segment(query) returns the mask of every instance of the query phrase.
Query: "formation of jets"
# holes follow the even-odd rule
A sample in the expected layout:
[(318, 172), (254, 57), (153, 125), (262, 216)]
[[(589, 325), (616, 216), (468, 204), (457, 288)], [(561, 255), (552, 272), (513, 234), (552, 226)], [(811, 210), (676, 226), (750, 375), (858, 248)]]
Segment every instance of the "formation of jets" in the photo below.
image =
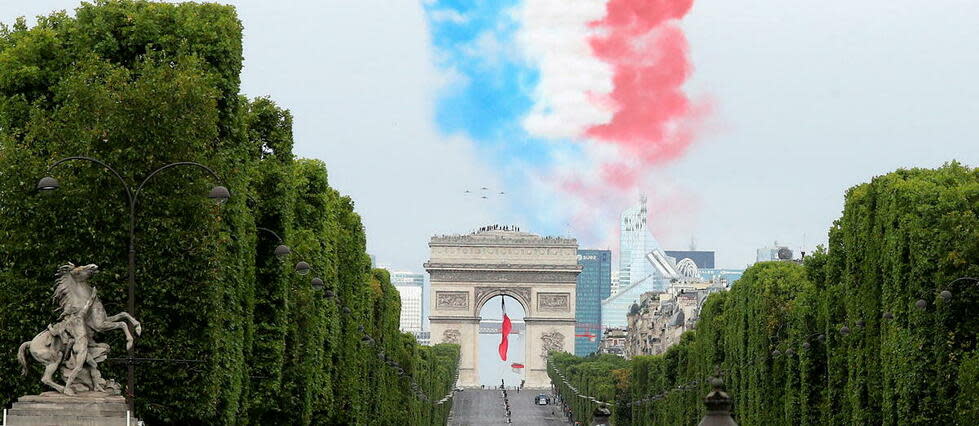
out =
[[(485, 187), (481, 187), (480, 189), (480, 193), (483, 194), (479, 197), (482, 199), (488, 199), (488, 194), (489, 188)], [(463, 194), (472, 194), (473, 192), (472, 190), (466, 189)], [(496, 194), (497, 195), (505, 195), (505, 192), (501, 191)]]

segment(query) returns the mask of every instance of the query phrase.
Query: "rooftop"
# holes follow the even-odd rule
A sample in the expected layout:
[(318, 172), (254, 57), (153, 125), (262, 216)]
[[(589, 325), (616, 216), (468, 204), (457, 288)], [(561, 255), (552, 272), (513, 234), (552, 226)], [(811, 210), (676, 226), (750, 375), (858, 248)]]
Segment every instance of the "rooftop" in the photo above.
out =
[(453, 245), (474, 246), (518, 245), (530, 244), (537, 246), (558, 246), (577, 247), (577, 240), (572, 238), (544, 236), (522, 231), (517, 226), (489, 225), (467, 234), (443, 235), (433, 236), (430, 241), (429, 246)]

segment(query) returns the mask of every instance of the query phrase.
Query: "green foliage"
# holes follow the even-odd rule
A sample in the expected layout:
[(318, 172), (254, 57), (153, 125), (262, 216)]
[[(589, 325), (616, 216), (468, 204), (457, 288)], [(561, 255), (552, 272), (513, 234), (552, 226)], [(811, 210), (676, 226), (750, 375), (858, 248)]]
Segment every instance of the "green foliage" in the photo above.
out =
[(968, 424), (975, 421), (979, 416), (979, 389), (976, 385), (979, 381), (979, 351), (974, 351), (964, 357), (958, 371), (958, 384), (959, 394), (957, 398), (957, 404), (955, 412), (955, 418), (959, 424)]
[[(394, 355), (425, 392), (437, 400), (452, 388), (458, 355), (457, 345), (419, 346), (413, 337), (398, 332), (400, 300), (385, 271), (370, 269), (364, 230), (351, 200), (330, 187), (323, 162), (293, 159), (292, 116), (266, 97), (249, 101), (238, 93), (241, 62), (241, 26), (232, 7), (210, 4), (172, 4), (130, 0), (84, 2), (73, 18), (61, 12), (40, 18), (32, 29), (21, 20), (0, 30), (0, 345), (10, 351), (0, 359), (0, 401), (5, 407), (18, 395), (41, 392), (36, 363), (27, 377), (21, 377), (12, 350), (54, 321), (49, 297), (55, 268), (68, 261), (99, 264), (103, 272), (93, 280), (110, 315), (127, 309), (126, 271), (129, 217), (125, 192), (115, 177), (93, 164), (74, 160), (49, 172), (45, 169), (59, 158), (80, 155), (98, 158), (115, 167), (128, 184), (138, 183), (157, 167), (176, 161), (196, 161), (212, 168), (232, 192), (231, 200), (219, 207), (203, 196), (218, 181), (195, 167), (177, 167), (160, 172), (140, 193), (136, 209), (135, 245), (137, 254), (136, 316), (146, 326), (137, 344), (137, 357), (203, 362), (142, 364), (137, 367), (137, 414), (151, 424), (398, 424), (409, 418), (420, 424), (444, 424), (450, 404), (434, 405), (414, 397), (407, 380), (379, 361), (377, 348)], [(33, 186), (47, 172), (58, 178), (62, 189), (39, 196)], [(258, 227), (274, 230), (294, 252), (283, 262), (272, 255), (278, 240)], [(320, 277), (337, 297), (327, 299), (309, 286), (312, 276)], [(122, 333), (99, 336), (114, 347), (113, 356), (123, 356)], [(124, 365), (105, 363), (105, 375), (124, 382)], [(313, 275), (299, 276), (291, 268), (300, 259), (313, 265)], [(377, 340), (377, 347), (361, 343), (360, 326)]]
[(592, 412), (595, 407), (591, 401), (575, 397), (573, 392), (560, 378), (557, 374), (558, 369), (581, 393), (592, 396), (600, 400), (609, 402), (616, 401), (617, 387), (623, 383), (624, 379), (620, 374), (609, 374), (628, 368), (628, 361), (618, 356), (605, 354), (579, 358), (566, 353), (551, 353), (548, 364), (548, 373), (556, 387), (558, 394), (566, 401), (576, 420), (587, 424), (591, 424)]
[[(976, 339), (979, 328), (979, 283), (955, 278), (979, 276), (979, 170), (952, 163), (935, 170), (899, 170), (848, 190), (842, 217), (831, 228), (828, 249), (820, 248), (801, 265), (781, 261), (754, 264), (729, 291), (711, 295), (704, 304), (697, 327), (662, 355), (636, 357), (627, 364), (630, 374), (614, 374), (624, 367), (610, 364), (593, 370), (574, 370), (576, 365), (593, 365), (591, 358), (552, 357), (552, 365), (578, 372), (566, 375), (582, 393), (619, 402), (615, 411), (616, 424), (695, 424), (704, 414), (702, 399), (709, 390), (705, 381), (718, 367), (735, 402), (734, 416), (741, 425), (948, 424), (973, 424), (978, 416), (979, 397), (974, 389), (979, 373)], [(595, 385), (612, 377), (627, 377), (612, 396)], [(662, 394), (664, 398), (630, 407), (623, 403)], [(587, 419), (589, 407), (573, 406), (577, 419)], [(558, 388), (567, 400), (578, 400), (562, 385)], [(919, 297), (929, 303), (923, 312), (914, 306)], [(938, 295), (945, 289), (954, 295), (947, 301)], [(850, 334), (839, 333), (843, 326), (850, 328)], [(883, 319), (884, 312), (894, 315), (894, 319)]]

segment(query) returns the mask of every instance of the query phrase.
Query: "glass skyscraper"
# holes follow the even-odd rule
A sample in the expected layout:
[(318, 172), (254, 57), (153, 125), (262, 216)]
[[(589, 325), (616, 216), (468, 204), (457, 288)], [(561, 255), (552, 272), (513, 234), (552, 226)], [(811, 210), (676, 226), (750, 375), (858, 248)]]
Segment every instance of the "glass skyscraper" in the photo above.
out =
[(625, 327), (627, 323), (626, 314), (633, 303), (638, 301), (643, 293), (651, 291), (665, 291), (670, 284), (670, 280), (679, 277), (673, 264), (647, 228), (647, 198), (642, 196), (639, 203), (624, 211), (621, 216), (620, 228), (619, 277), (618, 289), (616, 294), (602, 301), (602, 328)]
[[(577, 279), (576, 294), (576, 303), (575, 356), (586, 356), (597, 351), (602, 336), (601, 301), (610, 296), (611, 288), (612, 263), (610, 250), (598, 250), (578, 249), (578, 264), (583, 268)], [(595, 336), (593, 340), (590, 336)]]
[(647, 254), (660, 248), (658, 243), (647, 228), (647, 198), (643, 194), (638, 204), (626, 210), (621, 214), (620, 225), (619, 278), (619, 287), (620, 291), (647, 278), (654, 273), (654, 266), (646, 260)]

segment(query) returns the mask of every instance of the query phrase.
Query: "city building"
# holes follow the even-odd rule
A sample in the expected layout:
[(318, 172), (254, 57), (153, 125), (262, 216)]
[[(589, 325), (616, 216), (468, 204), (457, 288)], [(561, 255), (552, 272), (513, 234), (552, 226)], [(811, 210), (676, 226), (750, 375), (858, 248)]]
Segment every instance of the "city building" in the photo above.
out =
[(775, 261), (791, 261), (793, 258), (793, 251), (786, 246), (782, 246), (775, 242), (773, 246), (760, 248), (757, 251), (756, 262)]
[(583, 268), (577, 279), (576, 292), (576, 303), (575, 356), (587, 356), (597, 351), (599, 346), (599, 338), (602, 330), (601, 311), (601, 301), (609, 297), (611, 293), (612, 277), (611, 250), (600, 250), (578, 249), (578, 264)]
[(619, 285), (619, 272), (616, 268), (611, 271), (611, 284), (610, 295), (614, 295), (618, 293)]
[(700, 308), (710, 294), (728, 289), (728, 283), (723, 280), (704, 280), (700, 270), (691, 258), (685, 258), (675, 264), (680, 277), (673, 279), (666, 291), (655, 291), (643, 293), (638, 302), (631, 306), (627, 316), (627, 342), (625, 348), (625, 356), (629, 358), (639, 355), (649, 355), (660, 354), (679, 341), (683, 333), (694, 328), (699, 317)]
[(391, 282), (398, 291), (401, 297), (401, 306), (400, 329), (405, 332), (418, 333), (422, 331), (422, 325), (423, 311), (422, 302), (424, 282), (425, 277), (424, 274), (409, 272), (400, 272), (391, 272)]
[(728, 289), (741, 277), (744, 272), (744, 269), (723, 268), (700, 268), (700, 276), (706, 281), (723, 282)]
[(647, 261), (646, 255), (656, 250), (661, 250), (658, 243), (647, 228), (647, 199), (643, 194), (639, 203), (625, 210), (621, 215), (620, 219), (619, 280), (618, 286), (620, 291), (625, 288), (641, 281), (645, 281), (650, 275), (654, 274), (654, 266)]
[(615, 294), (606, 299), (601, 302), (601, 320), (603, 329), (612, 328), (623, 328), (627, 327), (627, 315), (632, 304), (639, 300), (640, 296), (644, 293), (652, 290), (651, 286), (645, 286), (643, 280), (634, 285), (622, 288)]
[(679, 342), (683, 333), (694, 328), (698, 319), (702, 304), (711, 293), (726, 290), (726, 285), (720, 281), (678, 280), (664, 292), (647, 292), (642, 295), (639, 302), (631, 306), (628, 316), (627, 341), (625, 348), (625, 356), (630, 358), (639, 355), (652, 355), (664, 353), (669, 347)]
[(651, 291), (665, 291), (672, 280), (677, 279), (679, 275), (675, 268), (675, 259), (671, 259), (661, 248), (647, 228), (647, 218), (646, 197), (642, 196), (638, 204), (624, 211), (621, 216), (620, 227), (620, 252), (617, 289), (606, 299), (602, 301), (602, 328), (627, 327), (627, 315), (632, 304), (638, 301), (642, 294)]
[(715, 268), (715, 251), (683, 250), (668, 250), (664, 253), (677, 261), (687, 258), (691, 259), (699, 269), (703, 270), (704, 269)]
[(627, 330), (623, 328), (609, 328), (604, 330), (599, 348), (599, 353), (606, 354), (612, 354), (625, 357), (625, 352), (628, 336)]
[(431, 333), (428, 331), (421, 331), (413, 333), (413, 334), (420, 345), (429, 346), (431, 345)]

